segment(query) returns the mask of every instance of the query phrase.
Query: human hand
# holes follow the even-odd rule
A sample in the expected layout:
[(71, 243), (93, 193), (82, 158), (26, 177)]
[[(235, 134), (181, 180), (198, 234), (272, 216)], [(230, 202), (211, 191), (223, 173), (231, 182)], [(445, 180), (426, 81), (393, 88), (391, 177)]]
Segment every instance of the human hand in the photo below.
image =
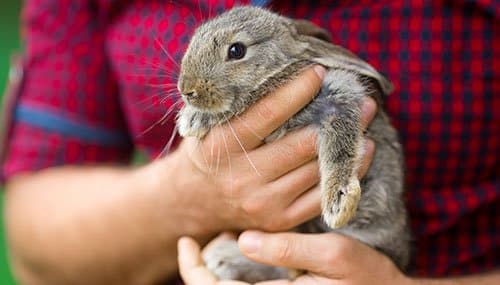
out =
[[(184, 183), (183, 192), (194, 190), (190, 193), (183, 193), (189, 208), (196, 212), (191, 213), (203, 226), (206, 233), (212, 234), (226, 230), (239, 230), (251, 228), (257, 228), (269, 231), (285, 230), (319, 215), (320, 211), (320, 196), (317, 184), (319, 177), (314, 130), (307, 128), (290, 133), (280, 139), (268, 144), (263, 144), (263, 139), (270, 134), (309, 102), (319, 90), (323, 69), (316, 73), (310, 68), (301, 76), (258, 102), (238, 118), (211, 130), (203, 140), (192, 138), (185, 138), (174, 155), (179, 156), (180, 168), (179, 175), (185, 174), (187, 178)], [(363, 121), (365, 128), (375, 115), (376, 105), (371, 98), (363, 106)], [(373, 143), (368, 142), (364, 165), (369, 165), (373, 151)], [(287, 108), (276, 108), (272, 106), (287, 106)], [(213, 212), (213, 216), (206, 215)]]
[[(334, 233), (314, 234), (281, 233), (269, 234), (253, 231), (249, 231), (242, 234), (239, 239), (240, 248), (245, 255), (255, 261), (271, 265), (300, 269), (308, 271), (294, 280), (276, 280), (258, 283), (260, 285), (328, 285), (332, 284), (345, 285), (370, 284), (399, 285), (412, 284), (412, 281), (399, 271), (389, 258), (356, 240)], [(237, 281), (219, 281), (205, 266), (202, 259), (199, 245), (192, 238), (182, 237), (178, 243), (178, 260), (181, 277), (187, 285), (248, 285), (248, 283)], [(225, 234), (215, 239), (205, 247), (204, 252), (219, 241), (235, 238), (229, 235)]]
[(348, 285), (381, 284), (387, 285), (396, 284), (401, 285), (413, 282), (403, 274), (388, 257), (360, 242), (351, 238), (335, 233), (313, 234), (283, 233), (271, 234), (253, 231), (243, 232), (239, 239), (240, 251), (254, 261), (271, 265), (288, 267), (306, 270), (308, 272), (292, 281), (286, 280), (278, 280), (258, 283), (262, 285), (308, 285), (313, 284), (318, 285), (329, 284)]

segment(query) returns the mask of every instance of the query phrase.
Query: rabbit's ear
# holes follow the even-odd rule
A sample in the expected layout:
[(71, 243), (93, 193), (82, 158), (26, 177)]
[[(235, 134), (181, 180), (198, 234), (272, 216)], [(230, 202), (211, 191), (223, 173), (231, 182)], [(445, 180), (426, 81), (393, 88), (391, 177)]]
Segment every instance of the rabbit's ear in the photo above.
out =
[(382, 91), (386, 95), (390, 94), (394, 88), (391, 82), (378, 72), (369, 64), (358, 57), (351, 52), (340, 46), (331, 44), (331, 35), (325, 30), (306, 20), (292, 20), (291, 22), (298, 40), (308, 43), (307, 52), (314, 62), (328, 67), (349, 70), (356, 73), (376, 80)]
[(377, 71), (369, 64), (355, 55), (351, 52), (340, 46), (329, 44), (325, 45), (319, 41), (314, 42), (310, 40), (309, 50), (314, 57), (312, 61), (328, 67), (342, 69), (351, 71), (357, 74), (365, 76), (374, 80), (378, 83), (383, 94), (387, 95), (393, 92), (394, 88), (393, 84), (384, 76)]
[(292, 24), (296, 30), (297, 34), (301, 35), (314, 37), (328, 42), (331, 42), (331, 37), (330, 33), (326, 30), (316, 25), (309, 21), (305, 20), (297, 19), (299, 20), (292, 20)]
[[(393, 92), (394, 88), (393, 84), (384, 76), (369, 64), (352, 53), (342, 47), (334, 45), (330, 45), (326, 47), (326, 53), (318, 54), (318, 57), (313, 59), (314, 62), (330, 67), (343, 69), (351, 71), (357, 74), (365, 76), (374, 80), (378, 83), (383, 94), (387, 95)], [(314, 44), (310, 48), (314, 49)]]

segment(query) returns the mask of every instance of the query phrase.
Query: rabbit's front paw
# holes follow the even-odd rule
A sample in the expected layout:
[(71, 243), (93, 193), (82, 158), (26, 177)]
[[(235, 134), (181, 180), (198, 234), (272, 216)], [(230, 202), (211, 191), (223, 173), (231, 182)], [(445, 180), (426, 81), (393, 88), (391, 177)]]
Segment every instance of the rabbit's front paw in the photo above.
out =
[(326, 189), (323, 190), (322, 213), (324, 221), (329, 227), (333, 229), (341, 227), (345, 225), (349, 222), (356, 212), (361, 193), (359, 181), (356, 177), (351, 177), (347, 184), (331, 183), (326, 182)]

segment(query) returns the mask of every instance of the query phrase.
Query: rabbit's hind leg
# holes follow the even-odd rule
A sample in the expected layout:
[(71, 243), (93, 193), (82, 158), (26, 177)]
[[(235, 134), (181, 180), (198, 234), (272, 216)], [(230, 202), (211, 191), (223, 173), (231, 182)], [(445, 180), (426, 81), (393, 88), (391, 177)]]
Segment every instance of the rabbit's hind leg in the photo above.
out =
[(248, 282), (252, 284), (258, 282), (277, 279), (286, 279), (290, 277), (288, 268), (275, 267), (254, 262), (242, 255), (235, 240), (230, 241), (222, 241), (211, 248), (205, 253), (203, 258), (208, 269), (220, 280), (235, 280)]

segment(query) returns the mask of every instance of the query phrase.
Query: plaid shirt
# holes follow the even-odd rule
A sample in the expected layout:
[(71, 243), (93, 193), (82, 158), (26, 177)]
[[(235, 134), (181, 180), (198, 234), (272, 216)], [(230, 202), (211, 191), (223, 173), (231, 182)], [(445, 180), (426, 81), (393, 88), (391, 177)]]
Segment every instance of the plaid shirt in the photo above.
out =
[[(474, 273), (498, 267), (500, 261), (500, 1), (494, 0), (320, 1), (255, 1), (287, 16), (309, 19), (332, 32), (334, 42), (351, 50), (388, 76), (395, 84), (396, 90), (387, 100), (386, 107), (400, 133), (406, 156), (407, 203), (410, 213), (414, 237), (414, 255), (412, 274), (422, 276), (439, 276)], [(161, 151), (172, 134), (175, 114), (163, 115), (173, 108), (178, 63), (194, 29), (202, 21), (234, 5), (236, 1), (194, 1), (34, 0), (26, 3), (23, 15), (26, 49), (23, 62), (24, 74), (15, 95), (7, 106), (11, 113), (6, 146), (8, 151), (3, 166), (3, 175), (7, 178), (21, 172), (68, 164), (127, 163), (135, 147), (154, 157)]]

